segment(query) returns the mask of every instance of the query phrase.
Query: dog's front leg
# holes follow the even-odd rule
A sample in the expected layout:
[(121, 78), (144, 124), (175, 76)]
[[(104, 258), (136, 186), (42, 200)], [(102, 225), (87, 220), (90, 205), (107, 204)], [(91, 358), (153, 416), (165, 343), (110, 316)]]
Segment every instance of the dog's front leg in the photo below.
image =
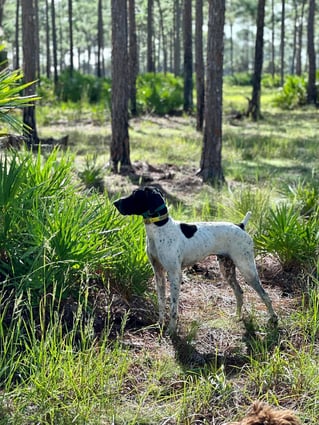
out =
[(170, 283), (170, 312), (169, 333), (172, 335), (176, 334), (177, 327), (178, 313), (179, 297), (182, 274), (180, 269), (177, 269), (173, 271), (168, 271), (168, 279)]
[(165, 270), (157, 260), (151, 257), (150, 258), (151, 263), (153, 270), (155, 279), (155, 283), (158, 299), (159, 319), (159, 323), (161, 327), (164, 326), (165, 318), (166, 293), (166, 283)]

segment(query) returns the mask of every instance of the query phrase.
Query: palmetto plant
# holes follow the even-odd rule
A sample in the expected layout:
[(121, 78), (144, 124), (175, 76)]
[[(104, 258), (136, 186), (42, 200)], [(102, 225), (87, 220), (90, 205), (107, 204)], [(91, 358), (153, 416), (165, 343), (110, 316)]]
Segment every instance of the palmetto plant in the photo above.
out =
[(255, 239), (257, 247), (262, 251), (275, 254), (282, 264), (284, 268), (296, 267), (302, 268), (306, 266), (313, 267), (317, 259), (319, 234), (318, 229), (318, 222), (315, 215), (308, 218), (303, 217), (299, 208), (295, 205), (291, 205), (286, 203), (282, 203), (271, 209), (265, 220), (263, 233)]
[[(39, 99), (39, 97), (35, 95), (29, 96), (24, 96), (21, 94), (23, 90), (33, 84), (34, 82), (23, 83), (23, 74), (21, 70), (10, 70), (8, 67), (0, 71), (0, 122), (10, 127), (17, 132), (21, 132), (24, 126), (19, 116), (15, 114), (16, 109), (29, 106), (35, 101)], [(0, 126), (0, 133), (6, 134), (6, 131)], [(0, 50), (2, 50), (4, 46), (0, 46)]]

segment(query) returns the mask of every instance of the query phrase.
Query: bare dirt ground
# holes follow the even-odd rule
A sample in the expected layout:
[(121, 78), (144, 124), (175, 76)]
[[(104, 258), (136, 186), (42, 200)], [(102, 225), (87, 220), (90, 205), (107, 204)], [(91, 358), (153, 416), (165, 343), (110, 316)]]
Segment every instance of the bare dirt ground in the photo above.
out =
[[(118, 295), (113, 296), (113, 311), (115, 322), (120, 323), (122, 317), (129, 311), (127, 324), (123, 337), (124, 343), (137, 352), (142, 349), (156, 350), (157, 354), (163, 350), (173, 356), (184, 366), (188, 368), (201, 366), (213, 360), (232, 368), (243, 364), (251, 348), (250, 337), (263, 339), (268, 338), (273, 339), (274, 327), (268, 325), (268, 316), (264, 305), (254, 291), (237, 275), (244, 292), (244, 297), (247, 320), (239, 322), (236, 318), (236, 302), (232, 290), (222, 277), (215, 256), (210, 256), (195, 266), (184, 270), (179, 312), (179, 336), (173, 339), (165, 338), (160, 340), (158, 328), (153, 326), (157, 319), (156, 304), (137, 297), (129, 301), (123, 299)], [(126, 176), (118, 175), (107, 177), (106, 188), (111, 194), (117, 193), (129, 194), (131, 190), (141, 184), (155, 185), (161, 189), (170, 202), (181, 202), (191, 204), (193, 197), (202, 190), (202, 181), (196, 174), (196, 169), (166, 165), (159, 168), (143, 162), (134, 163), (135, 173)], [(257, 265), (262, 283), (272, 300), (274, 308), (279, 316), (279, 331), (281, 322), (294, 311), (301, 301), (298, 277), (294, 271), (284, 271), (278, 261), (270, 256), (257, 259)], [(153, 282), (150, 282), (150, 291), (155, 294)], [(167, 287), (167, 307), (169, 303), (169, 287)]]

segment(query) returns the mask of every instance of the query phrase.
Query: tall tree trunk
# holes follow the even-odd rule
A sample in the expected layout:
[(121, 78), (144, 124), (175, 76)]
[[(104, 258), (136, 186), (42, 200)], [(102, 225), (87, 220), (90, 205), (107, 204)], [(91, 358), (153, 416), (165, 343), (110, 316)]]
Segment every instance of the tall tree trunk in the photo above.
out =
[[(2, 20), (3, 22), (4, 5), (6, 0), (0, 0), (0, 44), (4, 44), (3, 35)], [(7, 67), (7, 50), (3, 48), (0, 52), (0, 70), (6, 67)]]
[(73, 8), (72, 0), (68, 0), (68, 11), (69, 31), (69, 43), (70, 63), (70, 75), (72, 76), (74, 68), (74, 53), (73, 34), (73, 11), (72, 6)]
[(254, 74), (253, 77), (253, 90), (251, 104), (251, 108), (250, 112), (253, 120), (256, 121), (261, 117), (261, 108), (260, 104), (261, 86), (261, 78), (263, 62), (263, 52), (264, 42), (263, 38), (264, 30), (265, 8), (265, 0), (258, 0), (257, 21), (257, 28), (255, 48)]
[(136, 90), (136, 81), (138, 73), (138, 61), (137, 38), (136, 30), (135, 7), (135, 0), (129, 0), (128, 2), (129, 14), (128, 12), (129, 18), (129, 61), (130, 83), (130, 108), (132, 116), (137, 116)]
[(20, 14), (20, 0), (17, 0), (16, 6), (15, 25), (15, 60), (14, 67), (15, 69), (19, 69), (20, 67), (20, 47), (19, 36), (19, 32), (20, 24), (19, 26), (20, 18), (19, 20)]
[(308, 74), (307, 97), (307, 104), (317, 104), (316, 81), (316, 57), (314, 43), (314, 39), (315, 37), (314, 32), (315, 10), (315, 0), (309, 0), (308, 20), (307, 33), (307, 41), (308, 67)]
[[(168, 55), (166, 43), (166, 37), (164, 25), (164, 20), (163, 11), (161, 5), (160, 0), (157, 0), (158, 10), (159, 10), (160, 22), (160, 30), (162, 42), (163, 62), (163, 66), (162, 66), (164, 74), (168, 73), (167, 72), (167, 64), (168, 60), (167, 59)], [(159, 59), (160, 57), (160, 51), (159, 53)]]
[(274, 0), (271, 0), (271, 75), (273, 80), (274, 80), (275, 74), (275, 19), (274, 4)]
[(98, 34), (97, 38), (98, 42), (97, 61), (97, 76), (102, 78), (103, 74), (103, 56), (104, 42), (103, 35), (104, 37), (103, 28), (103, 15), (102, 0), (98, 0)]
[(54, 84), (55, 88), (56, 88), (58, 81), (58, 70), (57, 49), (57, 40), (56, 23), (55, 2), (55, 0), (51, 0), (51, 9), (52, 29), (52, 34), (53, 54), (53, 60)]
[[(37, 52), (36, 43), (36, 15), (35, 0), (22, 0), (22, 24), (23, 46), (23, 62), (24, 78), (25, 82), (35, 81), (37, 77), (36, 72), (36, 68), (37, 60), (36, 56)], [(27, 126), (29, 130), (25, 132), (25, 136), (29, 139), (29, 143), (27, 144), (31, 145), (38, 142), (38, 138), (36, 124), (35, 106), (34, 105), (23, 108), (23, 122), (25, 126)], [(32, 85), (25, 89), (24, 94), (26, 96), (35, 95), (35, 86)]]
[(205, 99), (205, 118), (202, 150), (199, 175), (202, 177), (203, 181), (216, 185), (221, 185), (224, 181), (224, 177), (222, 167), (222, 106), (223, 84), (223, 61), (224, 45), (223, 41), (225, 13), (225, 0), (209, 0), (209, 15), (208, 30), (207, 53), (207, 63)]
[(112, 117), (112, 136), (110, 150), (112, 172), (123, 172), (131, 168), (129, 139), (128, 126), (128, 101), (129, 95), (128, 62), (127, 39), (127, 0), (111, 0), (112, 27), (112, 109), (111, 113)]
[(183, 24), (184, 32), (183, 30), (184, 40), (184, 112), (191, 112), (193, 107), (193, 98), (192, 94), (193, 90), (192, 69), (193, 71), (192, 58), (192, 0), (184, 0), (184, 13)]
[(292, 56), (290, 72), (293, 75), (295, 72), (296, 57), (297, 47), (297, 31), (298, 13), (298, 9), (297, 0), (293, 0), (294, 16), (293, 32), (292, 51)]
[(300, 16), (299, 17), (299, 21), (297, 25), (297, 40), (296, 61), (296, 75), (302, 76), (302, 58), (303, 30), (304, 13), (305, 5), (305, 1), (307, 0), (302, 0)]
[(196, 71), (196, 82), (197, 104), (197, 118), (196, 129), (201, 132), (203, 128), (204, 114), (205, 92), (204, 87), (205, 81), (204, 70), (203, 47), (203, 33), (202, 29), (203, 25), (203, 0), (196, 0), (196, 14), (195, 37), (195, 51), (196, 59), (195, 63)]
[[(40, 46), (39, 27), (39, 11), (38, 0), (35, 0), (35, 8), (36, 18), (35, 16), (36, 22), (35, 21), (36, 34), (35, 36), (36, 40), (35, 44), (36, 52), (36, 75), (38, 80), (39, 78), (40, 79), (41, 72), (40, 67)], [(40, 84), (40, 80), (39, 80), (39, 84)]]
[(285, 0), (282, 0), (281, 22), (281, 31), (280, 52), (280, 64), (281, 62), (280, 70), (280, 74), (281, 86), (285, 85), (284, 84), (285, 68)]
[(181, 48), (181, 39), (180, 35), (181, 21), (181, 11), (180, 0), (175, 0), (174, 3), (174, 75), (177, 76), (181, 75), (181, 58), (180, 54)]
[(155, 72), (154, 52), (153, 43), (154, 34), (153, 27), (153, 17), (154, 1), (152, 0), (148, 0), (148, 6), (147, 11), (148, 9), (147, 18), (147, 72)]
[(50, 38), (51, 40), (50, 33), (50, 23), (49, 14), (50, 16), (49, 4), (48, 0), (45, 0), (45, 8), (46, 38), (46, 77), (49, 79), (51, 76), (51, 61), (50, 42)]

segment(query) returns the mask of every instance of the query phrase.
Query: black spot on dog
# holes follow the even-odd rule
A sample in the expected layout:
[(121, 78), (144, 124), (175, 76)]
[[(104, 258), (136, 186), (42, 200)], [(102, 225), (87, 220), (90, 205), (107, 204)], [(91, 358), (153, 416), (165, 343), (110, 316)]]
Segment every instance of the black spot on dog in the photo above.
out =
[(245, 230), (245, 227), (243, 223), (238, 223), (240, 224), (235, 224), (243, 230)]
[(195, 225), (193, 225), (182, 223), (181, 222), (180, 227), (182, 232), (185, 236), (187, 238), (191, 238), (195, 234), (197, 230), (197, 226)]

